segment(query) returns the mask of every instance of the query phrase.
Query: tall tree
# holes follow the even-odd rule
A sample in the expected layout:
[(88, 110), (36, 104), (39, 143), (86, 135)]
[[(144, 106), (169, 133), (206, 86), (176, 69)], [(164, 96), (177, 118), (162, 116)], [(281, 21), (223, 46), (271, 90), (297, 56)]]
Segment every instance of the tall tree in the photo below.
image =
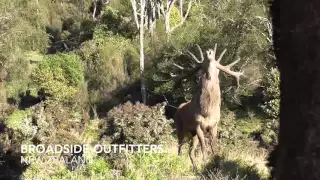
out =
[(273, 19), (273, 26), (274, 32), (273, 37), (275, 53), (280, 71), (280, 88), (281, 92), (280, 113), (280, 126), (279, 143), (269, 158), (270, 166), (273, 167), (272, 174), (272, 179), (294, 180), (299, 179), (320, 179), (320, 95), (320, 40), (320, 25), (319, 21), (320, 15), (320, 2), (317, 0), (303, 1), (305, 0), (273, 0), (271, 8)]
[[(146, 103), (146, 87), (144, 73), (144, 29), (145, 19), (146, 15), (145, 14), (146, 0), (140, 0), (140, 10), (139, 8), (140, 13), (138, 13), (138, 11), (137, 2), (134, 0), (130, 0), (132, 5), (134, 16), (136, 23), (138, 30), (139, 28), (140, 52), (140, 71), (141, 85), (142, 101), (145, 105)], [(138, 15), (140, 15), (140, 19), (138, 19)]]
[[(170, 13), (172, 8), (175, 4), (177, 0), (166, 0), (166, 8), (164, 8), (164, 2), (157, 0), (140, 0), (140, 4), (135, 0), (130, 0), (133, 12), (134, 19), (137, 27), (139, 29), (140, 51), (140, 68), (141, 86), (142, 100), (145, 105), (146, 103), (146, 86), (144, 74), (144, 37), (145, 25), (150, 35), (153, 35), (153, 31), (155, 27), (156, 21), (162, 16), (164, 17), (164, 21), (168, 38), (173, 31), (184, 23), (188, 15), (192, 5), (193, 0), (189, 1), (187, 10), (184, 16), (183, 13), (183, 1), (181, 0), (179, 4), (180, 8), (180, 12), (181, 20), (179, 23), (172, 27), (170, 25)], [(156, 16), (156, 11), (158, 12), (158, 16)]]

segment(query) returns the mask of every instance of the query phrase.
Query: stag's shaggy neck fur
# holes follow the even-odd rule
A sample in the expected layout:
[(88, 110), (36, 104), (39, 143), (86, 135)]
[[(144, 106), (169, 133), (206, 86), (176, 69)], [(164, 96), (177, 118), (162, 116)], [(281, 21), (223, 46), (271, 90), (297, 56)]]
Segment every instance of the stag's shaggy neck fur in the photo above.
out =
[[(209, 75), (209, 77), (205, 75), (202, 77), (201, 84), (201, 91), (199, 95), (197, 95), (201, 97), (199, 98), (200, 110), (200, 114), (204, 117), (212, 116), (212, 113), (216, 113), (216, 111), (215, 109), (220, 102), (220, 95), (219, 78), (218, 80), (217, 76), (213, 76), (213, 77)], [(211, 93), (214, 92), (216, 93)]]
[(219, 121), (220, 113), (220, 96), (221, 96), (220, 92), (219, 77), (218, 79), (219, 74), (219, 70), (215, 67), (215, 62), (210, 62), (212, 63), (209, 63), (206, 69), (203, 69), (203, 75), (201, 76), (201, 80), (199, 84), (199, 89), (193, 97), (192, 102), (196, 110), (195, 114), (199, 116), (199, 115), (205, 118), (205, 123), (208, 124), (214, 125), (215, 124)]

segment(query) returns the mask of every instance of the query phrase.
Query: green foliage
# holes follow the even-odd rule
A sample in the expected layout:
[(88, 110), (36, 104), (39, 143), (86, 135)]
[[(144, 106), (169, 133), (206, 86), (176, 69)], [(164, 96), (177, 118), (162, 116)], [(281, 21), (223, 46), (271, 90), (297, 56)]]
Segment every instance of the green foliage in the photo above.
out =
[[(267, 9), (264, 2), (256, 0), (242, 1), (230, 0), (232, 1), (217, 1), (213, 3), (208, 1), (201, 2), (200, 4), (196, 3), (192, 6), (189, 16), (184, 25), (176, 29), (171, 35), (169, 40), (164, 44), (159, 44), (159, 53), (152, 59), (153, 63), (148, 77), (155, 82), (151, 85), (156, 87), (156, 91), (163, 94), (169, 94), (175, 97), (190, 97), (196, 86), (197, 80), (196, 76), (190, 76), (173, 91), (170, 83), (166, 82), (170, 80), (170, 73), (177, 75), (184, 73), (191, 68), (190, 64), (195, 64), (191, 57), (187, 55), (186, 50), (193, 52), (198, 58), (200, 56), (195, 44), (199, 44), (202, 47), (203, 51), (208, 48), (213, 48), (216, 42), (218, 45), (217, 54), (219, 55), (226, 47), (227, 51), (221, 62), (222, 65), (228, 64), (240, 57), (241, 61), (232, 68), (236, 71), (243, 70), (246, 76), (241, 78), (241, 85), (237, 93), (240, 95), (250, 96), (257, 87), (261, 86), (263, 76), (265, 72), (265, 66), (271, 61), (268, 54), (272, 54), (269, 50), (271, 46), (270, 40), (270, 22)], [(220, 76), (221, 87), (222, 91), (226, 90), (232, 83), (233, 78), (227, 77), (223, 72)], [(225, 101), (233, 101), (230, 93), (223, 94)], [(174, 67), (173, 63), (179, 64), (186, 69), (183, 70)], [(157, 35), (162, 32), (160, 27), (156, 27)]]
[(8, 118), (5, 123), (6, 123), (6, 125), (10, 128), (15, 129), (19, 129), (25, 119), (29, 117), (27, 116), (30, 115), (30, 112), (21, 110), (15, 110)]
[[(109, 34), (116, 35), (120, 35), (126, 38), (134, 38), (138, 31), (135, 24), (133, 22), (131, 17), (130, 19), (131, 14), (127, 14), (127, 12), (123, 11), (119, 11), (122, 9), (127, 9), (126, 5), (124, 4), (122, 5), (121, 5), (120, 9), (116, 8), (114, 8), (111, 6), (107, 6), (104, 8), (104, 12), (101, 18), (101, 20), (98, 26), (98, 27), (103, 29), (103, 30), (108, 32)], [(124, 2), (122, 3), (126, 3), (128, 2)], [(131, 11), (131, 10), (132, 9), (128, 10)]]
[(74, 54), (58, 54), (54, 55), (49, 55), (45, 57), (43, 61), (39, 64), (38, 68), (33, 72), (31, 78), (33, 82), (39, 89), (43, 89), (45, 93), (50, 94), (50, 101), (57, 102), (68, 102), (74, 95), (77, 91), (80, 84), (83, 82), (84, 78), (83, 65), (78, 56)]
[[(115, 179), (111, 172), (112, 167), (122, 170), (125, 179), (178, 179), (182, 176), (192, 174), (189, 169), (191, 165), (187, 154), (181, 158), (176, 156), (176, 140), (172, 146), (166, 140), (172, 138), (171, 122), (164, 117), (164, 105), (149, 107), (139, 104), (124, 103), (107, 112), (108, 118), (101, 120), (104, 130), (99, 124), (100, 120), (93, 122), (83, 122), (82, 108), (98, 104), (111, 99), (113, 103), (124, 99), (113, 96), (125, 86), (139, 78), (139, 45), (138, 30), (135, 26), (130, 1), (112, 1), (104, 7), (97, 21), (93, 21), (89, 8), (91, 0), (54, 1), (46, 0), (31, 1), (19, 0), (15, 1), (0, 1), (0, 42), (0, 61), (6, 65), (8, 72), (7, 82), (1, 82), (1, 95), (6, 103), (5, 97), (11, 98), (19, 102), (27, 90), (31, 90), (31, 95), (36, 98), (38, 90), (44, 90), (48, 99), (45, 110), (41, 103), (23, 111), (12, 106), (10, 110), (1, 110), (0, 120), (14, 132), (12, 137), (7, 134), (0, 134), (1, 144), (18, 153), (20, 143), (79, 144), (103, 141), (99, 136), (102, 130), (108, 141), (118, 143), (162, 143), (174, 149), (174, 154), (134, 154), (127, 157), (100, 157), (91, 151), (83, 155), (93, 159), (93, 164), (87, 164), (81, 169), (69, 171), (64, 164), (50, 164), (32, 163), (24, 173), (25, 178), (60, 179)], [(269, 21), (266, 2), (257, 0), (240, 1), (236, 0), (222, 1), (205, 1), (194, 2), (188, 17), (182, 26), (175, 29), (168, 39), (162, 17), (157, 22), (153, 36), (145, 36), (145, 61), (148, 90), (153, 90), (158, 94), (170, 95), (175, 103), (180, 98), (190, 99), (198, 79), (194, 75), (182, 82), (179, 88), (175, 89), (170, 73), (177, 75), (184, 73), (194, 61), (184, 53), (189, 50), (199, 57), (195, 44), (199, 44), (203, 49), (212, 48), (214, 43), (218, 43), (217, 53), (220, 54), (224, 48), (228, 49), (221, 63), (227, 64), (239, 57), (243, 59), (236, 65), (235, 70), (243, 69), (248, 78), (242, 79), (239, 94), (251, 96), (253, 90), (262, 83), (267, 87), (265, 103), (262, 108), (272, 117), (278, 116), (279, 89), (277, 85), (279, 77), (265, 70), (270, 61)], [(224, 158), (233, 160), (237, 166), (217, 166), (230, 179), (239, 166), (241, 175), (253, 175), (247, 164), (252, 165), (254, 161), (252, 157), (254, 153), (261, 154), (251, 138), (258, 136), (260, 144), (275, 145), (277, 136), (277, 126), (268, 121), (255, 116), (244, 119), (239, 117), (239, 112), (225, 111), (222, 117), (219, 128), (223, 150)], [(173, 6), (170, 18), (171, 27), (177, 25), (182, 18), (178, 8)], [(226, 89), (231, 83), (231, 79), (221, 75), (221, 90)], [(183, 71), (172, 66), (173, 62), (186, 67)], [(64, 42), (72, 52), (64, 52)], [(227, 94), (223, 94), (223, 101), (228, 101)], [(230, 162), (221, 160), (217, 164)], [(189, 2), (184, 2), (184, 10)]]
[[(43, 57), (42, 55), (34, 51), (28, 51), (22, 54), (22, 56), (15, 59), (14, 66), (12, 66), (7, 70), (9, 71), (7, 79), (7, 83), (5, 84), (7, 97), (10, 98), (14, 99), (15, 101), (19, 103), (20, 101), (20, 95), (25, 93), (27, 90), (31, 90), (29, 87), (30, 79), (30, 75), (33, 70), (36, 66), (35, 63), (30, 63), (33, 62), (41, 62)], [(34, 93), (34, 91), (31, 92)]]
[(60, 162), (56, 162), (54, 161), (49, 163), (47, 162), (41, 163), (35, 162), (37, 163), (32, 163), (29, 167), (23, 174), (24, 178), (29, 179), (37, 178), (38, 179), (40, 178), (44, 180), (55, 179), (55, 180), (64, 179), (71, 179), (75, 178), (81, 180), (93, 179), (98, 180), (109, 179), (113, 179), (112, 175), (109, 169), (109, 164), (102, 158), (98, 157), (93, 159), (90, 163), (84, 165), (84, 167), (78, 168), (72, 171), (68, 170), (66, 165)]
[(37, 131), (37, 127), (33, 124), (31, 114), (32, 111), (28, 110), (25, 111), (21, 110), (15, 110), (7, 119), (5, 122), (5, 124), (8, 128), (12, 128), (14, 130), (15, 134), (14, 138), (19, 143), (29, 138), (32, 138)]
[(171, 125), (172, 121), (167, 120), (164, 114), (164, 106), (160, 104), (152, 107), (149, 107), (139, 103), (133, 104), (129, 102), (114, 108), (108, 112), (108, 116), (109, 126), (111, 123), (113, 130), (111, 137), (114, 142), (124, 143), (139, 144), (144, 143), (149, 144), (161, 142), (165, 140), (169, 137), (173, 131)]
[[(273, 146), (277, 144), (278, 130), (278, 121), (273, 122), (269, 119), (263, 119), (256, 115), (251, 116), (253, 117), (242, 119), (236, 119), (236, 113), (227, 111), (223, 111), (220, 123), (218, 130), (222, 139), (221, 143), (226, 146), (231, 145), (235, 145), (239, 147), (245, 146), (253, 140), (259, 141), (262, 146), (268, 149), (272, 148)], [(238, 114), (242, 112), (237, 112)]]
[(88, 177), (91, 177), (97, 175), (103, 176), (104, 174), (108, 174), (110, 169), (110, 165), (108, 164), (107, 163), (105, 159), (100, 157), (97, 157), (99, 158), (94, 159), (92, 163), (91, 163), (86, 166), (86, 170), (88, 174)]
[(279, 123), (278, 121), (274, 121), (274, 123), (270, 122), (265, 123), (263, 126), (261, 130), (261, 138), (263, 143), (267, 148), (271, 149), (276, 145), (278, 144), (278, 139), (279, 127)]
[(175, 6), (174, 5), (171, 9), (170, 16), (170, 27), (173, 27), (180, 23), (181, 19), (181, 15), (179, 9)]
[(96, 28), (94, 35), (94, 39), (83, 44), (81, 51), (81, 55), (86, 65), (86, 70), (85, 75), (88, 82), (89, 91), (91, 102), (97, 102), (101, 93), (107, 94), (124, 85), (132, 80), (135, 80), (139, 72), (137, 64), (138, 64), (138, 54), (136, 49), (134, 45), (131, 41), (121, 36), (108, 36), (102, 28)]
[(271, 68), (271, 71), (265, 75), (266, 81), (265, 79), (265, 84), (266, 90), (264, 94), (265, 98), (265, 103), (262, 105), (261, 106), (263, 110), (266, 114), (272, 118), (276, 118), (275, 119), (279, 117), (280, 107), (280, 75), (278, 69), (274, 68)]

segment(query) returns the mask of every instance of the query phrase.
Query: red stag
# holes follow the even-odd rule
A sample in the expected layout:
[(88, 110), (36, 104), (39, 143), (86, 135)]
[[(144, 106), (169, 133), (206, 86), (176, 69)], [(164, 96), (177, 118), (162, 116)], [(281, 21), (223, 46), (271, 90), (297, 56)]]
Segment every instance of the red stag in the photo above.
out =
[(202, 70), (199, 86), (196, 93), (193, 96), (191, 101), (181, 104), (178, 108), (173, 121), (175, 122), (178, 140), (178, 154), (180, 157), (184, 137), (186, 133), (190, 132), (193, 136), (189, 154), (194, 170), (196, 169), (195, 162), (195, 150), (200, 140), (201, 149), (204, 162), (206, 157), (206, 145), (204, 135), (204, 133), (210, 132), (211, 138), (211, 147), (213, 152), (213, 148), (212, 146), (217, 135), (217, 129), (220, 118), (221, 95), (218, 75), (220, 70), (224, 71), (226, 73), (235, 77), (237, 81), (237, 88), (239, 85), (239, 79), (243, 72), (233, 72), (230, 68), (236, 64), (240, 59), (237, 60), (225, 66), (221, 65), (220, 61), (227, 49), (225, 49), (216, 61), (216, 43), (214, 49), (210, 49), (206, 51), (207, 58), (204, 58), (201, 48), (197, 45), (201, 56), (201, 60), (198, 60), (195, 55), (189, 52), (193, 59), (198, 63)]

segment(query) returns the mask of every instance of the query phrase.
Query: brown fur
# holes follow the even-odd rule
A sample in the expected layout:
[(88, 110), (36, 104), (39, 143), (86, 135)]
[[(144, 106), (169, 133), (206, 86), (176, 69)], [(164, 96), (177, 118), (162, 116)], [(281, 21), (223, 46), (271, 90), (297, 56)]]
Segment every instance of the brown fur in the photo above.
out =
[(209, 132), (210, 136), (211, 146), (213, 152), (213, 145), (217, 135), (217, 129), (220, 118), (221, 94), (220, 89), (219, 74), (219, 70), (222, 70), (227, 73), (236, 76), (242, 75), (242, 73), (237, 73), (230, 70), (231, 65), (230, 67), (220, 65), (219, 62), (222, 56), (222, 54), (217, 61), (215, 58), (215, 50), (208, 50), (207, 53), (207, 59), (205, 59), (202, 65), (203, 66), (201, 80), (198, 90), (193, 96), (192, 100), (190, 102), (182, 103), (178, 108), (174, 118), (178, 139), (178, 154), (181, 155), (181, 148), (183, 144), (183, 140), (186, 133), (191, 133), (193, 137), (189, 155), (193, 165), (194, 170), (195, 168), (195, 150), (200, 140), (200, 142), (203, 157), (204, 162), (206, 158), (206, 152), (205, 133)]
[[(184, 137), (187, 132), (191, 133), (193, 137), (191, 147), (189, 154), (194, 168), (195, 170), (195, 157), (194, 153), (199, 141), (200, 141), (204, 161), (206, 157), (205, 149), (206, 151), (206, 146), (204, 138), (204, 133), (210, 132), (213, 141), (216, 136), (217, 132), (217, 125), (220, 118), (220, 89), (218, 75), (219, 71), (211, 68), (208, 68), (206, 73), (201, 77), (201, 81), (199, 90), (193, 97), (192, 101), (184, 103), (179, 106), (174, 118), (175, 123), (177, 128), (177, 133), (179, 144), (178, 150), (178, 154), (181, 155), (181, 149), (183, 142)], [(213, 142), (210, 143), (213, 144)]]

